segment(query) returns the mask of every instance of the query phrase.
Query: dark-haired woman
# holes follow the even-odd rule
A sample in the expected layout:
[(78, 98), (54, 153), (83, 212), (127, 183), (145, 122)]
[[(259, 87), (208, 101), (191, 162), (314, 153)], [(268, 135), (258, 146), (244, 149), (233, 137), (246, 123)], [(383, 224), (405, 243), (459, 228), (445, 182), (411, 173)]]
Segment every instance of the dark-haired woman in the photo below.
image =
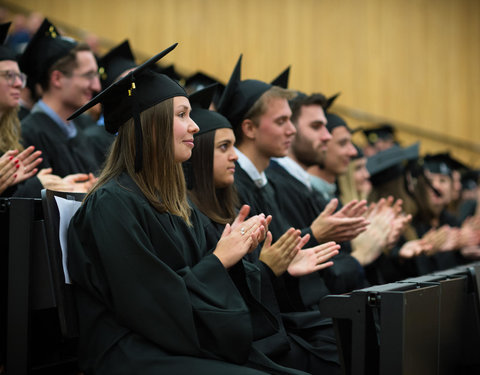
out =
[[(158, 60), (158, 55), (100, 94), (80, 110), (78, 114), (99, 102), (104, 103), (105, 127), (111, 133), (118, 132), (98, 182), (72, 220), (69, 229), (69, 271), (76, 290), (80, 322), (80, 352), (82, 369), (90, 374), (265, 374), (261, 371), (244, 366), (252, 366), (252, 324), (248, 308), (228, 272), (235, 264), (263, 238), (266, 221), (262, 214), (246, 220), (237, 220), (238, 225), (227, 226), (212, 252), (207, 253), (203, 227), (195, 211), (191, 210), (187, 200), (185, 182), (181, 164), (190, 157), (194, 143), (193, 134), (199, 130), (190, 117), (190, 105), (184, 90), (168, 77), (148, 70), (148, 66)], [(283, 373), (298, 374), (297, 370), (286, 369)], [(265, 372), (277, 374), (266, 367)]]
[[(330, 258), (337, 253), (339, 246), (332, 242), (309, 249), (300, 250), (309, 238), (300, 238), (300, 232), (291, 228), (272, 245), (270, 232), (265, 243), (261, 250), (247, 255), (244, 260), (231, 268), (229, 272), (248, 304), (253, 322), (254, 348), (276, 362), (282, 365), (313, 373), (334, 374), (340, 369), (334, 359), (336, 354), (329, 353), (328, 345), (315, 345), (324, 340), (331, 342), (331, 337), (319, 337), (317, 327), (312, 323), (308, 339), (297, 332), (285, 328), (277, 301), (277, 295), (287, 292), (281, 275), (287, 273), (293, 276), (305, 275), (331, 265)], [(238, 205), (238, 200), (234, 185), (235, 164), (237, 157), (234, 147), (235, 139), (234, 133), (228, 120), (220, 114), (198, 107), (193, 103), (192, 117), (201, 129), (195, 136), (195, 148), (188, 163), (192, 180), (189, 196), (199, 210), (206, 216), (205, 229), (208, 241), (215, 243), (221, 235), (223, 228), (234, 220)], [(248, 214), (241, 209), (240, 216)], [(291, 289), (292, 295), (299, 296)], [(336, 348), (333, 343), (334, 353)]]

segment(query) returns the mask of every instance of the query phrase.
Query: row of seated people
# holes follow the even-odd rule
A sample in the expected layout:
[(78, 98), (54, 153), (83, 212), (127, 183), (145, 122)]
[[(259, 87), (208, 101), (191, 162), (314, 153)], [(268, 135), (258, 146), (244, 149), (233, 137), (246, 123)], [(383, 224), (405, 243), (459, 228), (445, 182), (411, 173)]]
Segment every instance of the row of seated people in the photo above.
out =
[[(221, 95), (215, 85), (188, 96), (183, 87), (153, 67), (174, 45), (138, 67), (125, 42), (105, 56), (100, 70), (90, 49), (62, 36), (46, 19), (19, 59), (24, 76), (15, 59), (4, 49), (0, 64), (5, 64), (4, 87), (11, 100), (10, 109), (14, 114), (23, 84), (42, 96), (21, 123), (21, 140), (15, 121), (11, 121), (16, 146), (6, 146), (0, 169), (3, 191), (19, 196), (23, 190), (52, 188), (44, 178), (71, 190), (89, 192), (70, 224), (68, 240), (68, 266), (76, 292), (80, 326), (80, 368), (89, 374), (174, 373), (198, 373), (285, 374), (339, 374), (340, 364), (331, 320), (324, 317), (318, 306), (322, 297), (452, 266), (465, 262), (465, 256), (478, 256), (479, 220), (474, 214), (460, 226), (446, 212), (452, 193), (452, 169), (444, 156), (418, 158), (418, 148), (404, 149), (396, 146), (368, 159), (378, 198), (369, 204), (363, 198), (370, 187), (365, 159), (351, 141), (351, 130), (343, 119), (329, 110), (333, 100), (321, 94), (308, 95), (287, 89), (288, 69), (271, 83), (241, 79), (241, 57)], [(86, 110), (103, 104), (102, 126), (84, 123)], [(404, 188), (403, 195), (380, 189), (381, 184)], [(91, 99), (100, 88), (100, 77), (107, 81), (100, 94)], [(350, 173), (350, 181), (338, 179)], [(36, 188), (25, 186), (35, 180)], [(20, 140), (27, 147), (21, 152)]]

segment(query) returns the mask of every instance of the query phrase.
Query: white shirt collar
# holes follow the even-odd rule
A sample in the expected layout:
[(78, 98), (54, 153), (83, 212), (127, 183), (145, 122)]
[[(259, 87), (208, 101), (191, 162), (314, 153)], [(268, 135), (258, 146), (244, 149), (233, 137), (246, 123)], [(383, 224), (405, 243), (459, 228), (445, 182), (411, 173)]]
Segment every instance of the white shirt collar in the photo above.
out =
[(260, 188), (266, 185), (268, 182), (267, 178), (264, 172), (260, 173), (250, 159), (244, 154), (236, 148), (235, 149), (238, 156), (238, 160), (237, 161), (240, 166), (254, 182), (256, 186)]
[(301, 167), (297, 162), (290, 158), (291, 157), (286, 156), (281, 158), (271, 158), (279, 164), (290, 174), (303, 184), (310, 190), (312, 189), (310, 178), (310, 174)]

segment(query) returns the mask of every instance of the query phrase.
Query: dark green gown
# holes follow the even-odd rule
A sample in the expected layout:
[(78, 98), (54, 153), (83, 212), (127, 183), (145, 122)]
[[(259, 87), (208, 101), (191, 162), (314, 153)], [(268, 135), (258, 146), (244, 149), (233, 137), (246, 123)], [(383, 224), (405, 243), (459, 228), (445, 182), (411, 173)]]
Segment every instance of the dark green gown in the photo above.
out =
[(52, 168), (54, 174), (64, 177), (69, 174), (82, 173), (97, 173), (103, 160), (98, 160), (93, 144), (88, 137), (86, 137), (82, 129), (91, 126), (92, 121), (89, 115), (85, 115), (81, 116), (74, 120), (78, 132), (76, 136), (69, 139), (52, 119), (46, 114), (42, 112), (32, 112), (21, 121), (22, 133), (22, 142), (25, 147), (32, 145), (38, 150), (42, 151), (43, 162), (38, 167), (39, 169), (46, 168)]
[(76, 291), (80, 323), (80, 361), (82, 369), (90, 374), (263, 374), (263, 372), (243, 366), (256, 356), (252, 351), (252, 326), (247, 306), (228, 273), (215, 255), (206, 253), (203, 227), (195, 213), (192, 214), (192, 226), (188, 226), (181, 218), (167, 213), (160, 213), (149, 204), (129, 176), (123, 175), (117, 180), (111, 180), (88, 197), (72, 220), (69, 230), (68, 243), (69, 249), (68, 266)]

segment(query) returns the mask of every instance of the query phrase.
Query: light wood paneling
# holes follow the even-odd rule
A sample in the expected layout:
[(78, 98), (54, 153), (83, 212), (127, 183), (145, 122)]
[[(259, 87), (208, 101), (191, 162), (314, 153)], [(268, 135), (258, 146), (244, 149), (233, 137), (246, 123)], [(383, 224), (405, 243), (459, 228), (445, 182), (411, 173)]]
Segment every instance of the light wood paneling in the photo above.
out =
[[(243, 77), (270, 80), (288, 65), (292, 65), (290, 86), (307, 92), (321, 91), (327, 94), (343, 92), (338, 102), (344, 106), (462, 140), (480, 143), (480, 68), (480, 1), (474, 0), (157, 0), (81, 0), (21, 0), (8, 2), (41, 12), (50, 17), (95, 33), (117, 43), (128, 37), (137, 51), (148, 56), (176, 41), (180, 42), (179, 47), (165, 59), (165, 63), (173, 63), (182, 72), (187, 73), (202, 70), (226, 81), (240, 53), (244, 53)], [(425, 151), (444, 149), (446, 145), (424, 142)]]

